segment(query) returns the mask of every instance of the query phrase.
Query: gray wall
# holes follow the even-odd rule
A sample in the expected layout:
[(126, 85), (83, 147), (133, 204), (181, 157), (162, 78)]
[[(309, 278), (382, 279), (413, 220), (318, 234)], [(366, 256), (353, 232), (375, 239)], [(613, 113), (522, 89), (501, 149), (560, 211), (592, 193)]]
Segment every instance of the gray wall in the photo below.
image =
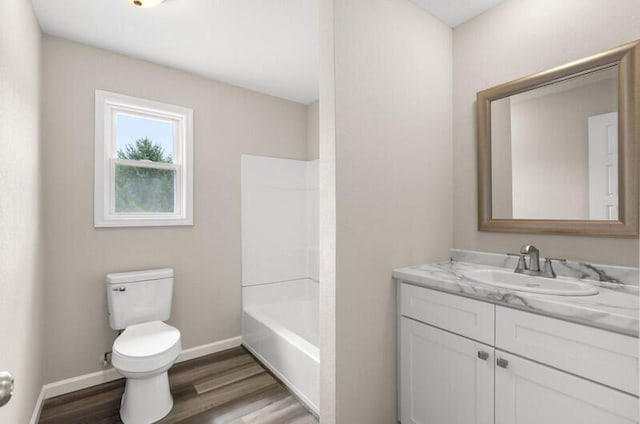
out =
[(33, 13), (30, 2), (19, 0), (0, 1), (0, 370), (11, 372), (16, 380), (16, 390), (13, 400), (0, 410), (0, 423), (28, 423), (42, 384), (43, 290), (42, 253), (40, 142), (40, 59), (41, 39), (40, 30)]
[[(395, 423), (396, 376), (395, 287), (391, 277), (392, 268), (447, 258), (452, 243), (451, 30), (410, 2), (403, 0), (333, 0), (333, 14), (324, 8), (321, 21), (322, 54), (334, 56), (321, 58), (322, 71), (334, 74), (321, 79), (320, 122), (330, 127), (321, 129), (321, 176), (335, 164), (335, 217), (336, 239), (334, 258), (326, 249), (322, 254), (323, 260), (335, 260), (335, 279), (325, 263), (321, 270), (321, 298), (331, 305), (321, 304), (321, 340), (322, 362), (335, 348), (335, 360), (322, 367), (321, 414), (324, 423)], [(330, 144), (332, 121), (326, 115), (333, 107), (324, 104), (332, 78), (335, 82), (333, 150)], [(321, 188), (321, 234), (331, 227), (327, 217), (326, 188)], [(330, 248), (330, 235), (325, 235), (320, 246)], [(335, 305), (335, 318), (331, 317), (331, 307)], [(328, 45), (333, 37), (335, 50)]]
[(317, 101), (307, 106), (307, 160), (314, 160), (319, 159), (319, 102)]
[(319, 14), (319, 42), (320, 48), (319, 97), (323, 100), (319, 105), (319, 239), (319, 278), (321, 282), (319, 289), (320, 363), (320, 415), (324, 424), (336, 424), (336, 418), (336, 291), (336, 170), (335, 107), (335, 39), (334, 0), (320, 1)]
[(562, 0), (510, 0), (453, 30), (453, 122), (454, 164), (454, 245), (459, 248), (501, 252), (513, 252), (526, 242), (535, 244), (545, 255), (624, 265), (638, 266), (638, 240), (624, 239), (489, 233), (477, 231), (477, 207), (475, 98), (478, 91), (527, 75), (567, 63), (640, 38), (640, 3), (636, 0)]
[[(103, 352), (110, 350), (116, 334), (108, 327), (104, 281), (105, 273), (168, 266), (176, 269), (172, 324), (181, 330), (184, 349), (240, 335), (240, 281), (241, 265), (240, 230), (240, 157), (242, 153), (300, 159), (307, 158), (307, 106), (271, 97), (120, 55), (47, 36), (43, 43), (43, 113), (46, 286), (46, 382), (100, 370), (99, 360)], [(94, 92), (96, 88), (193, 108), (195, 124), (194, 227), (94, 229), (93, 217)]]

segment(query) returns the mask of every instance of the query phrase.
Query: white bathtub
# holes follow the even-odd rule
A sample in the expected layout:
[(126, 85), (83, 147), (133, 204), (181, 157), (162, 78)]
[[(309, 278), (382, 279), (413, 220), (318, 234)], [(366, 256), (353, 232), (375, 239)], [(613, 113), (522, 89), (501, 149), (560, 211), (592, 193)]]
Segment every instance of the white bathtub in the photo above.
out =
[(248, 349), (266, 366), (276, 375), (315, 413), (319, 413), (319, 302), (318, 283), (309, 279), (242, 287), (243, 297), (242, 334), (244, 346)]

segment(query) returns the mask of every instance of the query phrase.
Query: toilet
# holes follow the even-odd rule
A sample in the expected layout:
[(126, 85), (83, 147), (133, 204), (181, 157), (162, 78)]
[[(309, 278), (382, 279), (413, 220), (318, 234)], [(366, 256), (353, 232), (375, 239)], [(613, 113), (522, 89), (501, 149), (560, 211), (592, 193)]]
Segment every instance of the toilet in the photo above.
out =
[(169, 388), (168, 371), (176, 361), (181, 351), (181, 336), (179, 330), (163, 322), (170, 318), (174, 276), (173, 269), (158, 269), (143, 271), (107, 274), (106, 279), (109, 319), (110, 327), (115, 330), (125, 330), (115, 339), (112, 350), (112, 365), (126, 380), (125, 391), (121, 401), (120, 416), (124, 424), (150, 424), (158, 421), (167, 415), (173, 407), (173, 399)]

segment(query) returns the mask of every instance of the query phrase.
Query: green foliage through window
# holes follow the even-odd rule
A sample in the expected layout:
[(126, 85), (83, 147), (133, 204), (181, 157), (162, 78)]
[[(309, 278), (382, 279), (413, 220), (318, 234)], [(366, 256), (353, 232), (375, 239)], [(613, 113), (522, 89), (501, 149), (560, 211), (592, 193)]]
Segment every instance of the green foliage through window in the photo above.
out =
[[(115, 211), (121, 213), (141, 212), (154, 213), (174, 213), (175, 179), (175, 171), (170, 169), (163, 169), (140, 167), (117, 164), (115, 171)], [(162, 147), (147, 138), (136, 140), (135, 145), (127, 144), (125, 151), (119, 150), (117, 154), (119, 159), (124, 159), (165, 163), (173, 163), (171, 155), (166, 156)]]

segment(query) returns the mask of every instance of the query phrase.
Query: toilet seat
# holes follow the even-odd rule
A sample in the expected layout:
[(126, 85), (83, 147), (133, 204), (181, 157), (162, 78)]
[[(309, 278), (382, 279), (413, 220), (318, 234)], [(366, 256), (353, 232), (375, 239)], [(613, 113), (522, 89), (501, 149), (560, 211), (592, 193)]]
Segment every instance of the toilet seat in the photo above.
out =
[(181, 343), (179, 330), (160, 321), (155, 321), (127, 327), (124, 331), (113, 343), (112, 364), (118, 370), (130, 373), (145, 373), (160, 369), (174, 363), (181, 351)]

